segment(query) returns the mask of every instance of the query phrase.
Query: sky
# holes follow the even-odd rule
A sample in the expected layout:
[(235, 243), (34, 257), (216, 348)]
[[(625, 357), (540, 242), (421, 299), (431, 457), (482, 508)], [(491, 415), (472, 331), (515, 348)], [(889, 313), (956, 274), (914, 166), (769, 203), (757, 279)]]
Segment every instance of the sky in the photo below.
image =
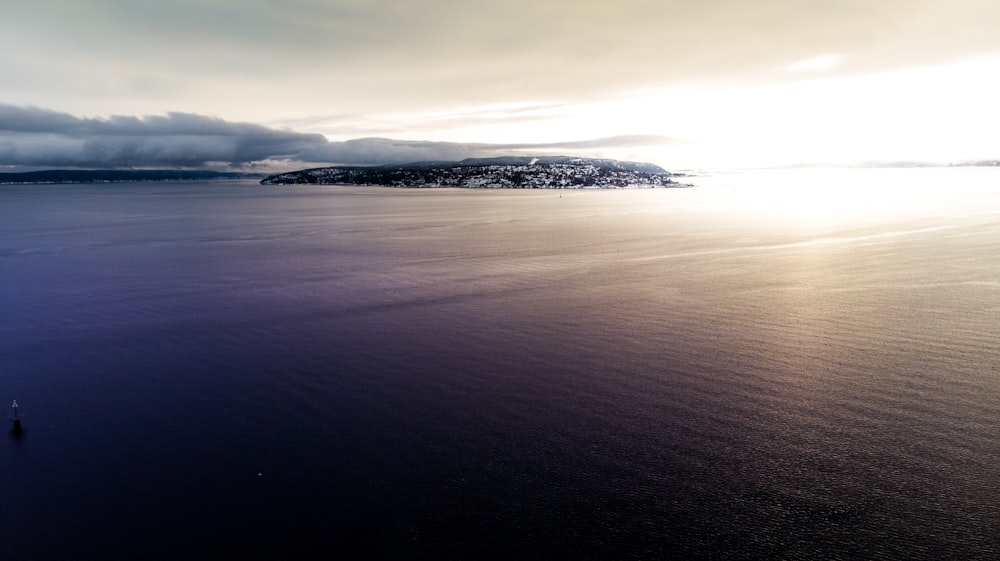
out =
[(0, 14), (0, 171), (60, 167), (179, 167), (275, 171), (330, 164), (371, 164), (503, 154), (563, 154), (649, 161), (673, 170), (901, 161), (952, 162), (1000, 158), (1000, 3), (995, 0), (609, 0), (284, 0), (4, 0)]

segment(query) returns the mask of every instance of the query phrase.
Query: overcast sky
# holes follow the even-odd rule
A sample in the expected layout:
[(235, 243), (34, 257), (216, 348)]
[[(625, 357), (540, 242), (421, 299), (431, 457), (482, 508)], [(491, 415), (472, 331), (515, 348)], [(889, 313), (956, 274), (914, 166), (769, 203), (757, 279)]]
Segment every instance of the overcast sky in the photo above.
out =
[(643, 159), (672, 168), (908, 159), (947, 161), (1000, 157), (1000, 111), (1000, 3), (995, 0), (689, 0), (498, 1), (394, 0), (35, 0), (4, 3), (0, 22), (0, 166), (251, 166), (288, 169), (314, 163), (371, 163), (519, 151), (542, 151)]

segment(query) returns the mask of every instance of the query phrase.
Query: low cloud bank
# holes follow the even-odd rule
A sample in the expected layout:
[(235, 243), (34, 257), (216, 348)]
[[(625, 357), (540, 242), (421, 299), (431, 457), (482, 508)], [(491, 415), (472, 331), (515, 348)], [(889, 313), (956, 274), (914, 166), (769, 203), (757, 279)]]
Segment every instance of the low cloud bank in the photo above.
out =
[(198, 167), (215, 166), (244, 167), (258, 161), (273, 159), (294, 159), (301, 152), (326, 143), (324, 136), (269, 128), (251, 123), (236, 123), (205, 116), (183, 113), (170, 113), (164, 116), (84, 118), (40, 108), (0, 104), (0, 166), (108, 168), (133, 167)]
[(114, 116), (107, 118), (85, 118), (41, 108), (0, 104), (0, 167), (12, 169), (69, 167), (76, 168), (207, 168), (250, 169), (257, 167), (294, 166), (301, 163), (360, 165), (402, 163), (426, 160), (449, 160), (516, 153), (531, 150), (586, 150), (674, 143), (670, 138), (655, 136), (622, 136), (603, 139), (550, 143), (493, 144), (416, 141), (369, 138), (330, 142), (320, 134), (309, 134), (187, 113), (169, 113), (163, 116)]
[(512, 143), (504, 144), (439, 142), (398, 140), (379, 138), (364, 138), (338, 142), (329, 142), (324, 145), (306, 149), (295, 159), (304, 161), (359, 165), (405, 163), (417, 161), (450, 161), (473, 157), (484, 157), (515, 154), (533, 151), (548, 152), (561, 150), (574, 151), (674, 144), (679, 142), (668, 137), (648, 135), (629, 135), (587, 140), (544, 143)]

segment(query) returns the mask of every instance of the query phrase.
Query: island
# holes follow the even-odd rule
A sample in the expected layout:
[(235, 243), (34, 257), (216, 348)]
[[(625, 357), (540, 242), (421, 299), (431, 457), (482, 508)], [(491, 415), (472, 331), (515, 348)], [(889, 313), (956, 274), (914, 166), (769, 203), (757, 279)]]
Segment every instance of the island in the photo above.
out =
[(675, 187), (690, 187), (672, 178), (684, 175), (669, 172), (658, 166), (647, 163), (562, 156), (514, 156), (516, 157), (470, 158), (459, 161), (417, 162), (399, 165), (322, 167), (271, 175), (260, 182), (265, 185), (315, 184), (425, 188), (444, 187), (477, 188), (560, 189), (596, 188), (601, 189)]

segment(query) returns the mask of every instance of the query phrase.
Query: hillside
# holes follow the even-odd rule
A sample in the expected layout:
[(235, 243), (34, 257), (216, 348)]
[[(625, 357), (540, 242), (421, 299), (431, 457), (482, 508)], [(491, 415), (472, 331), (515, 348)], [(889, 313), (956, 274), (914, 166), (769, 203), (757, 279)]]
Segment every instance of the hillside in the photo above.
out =
[(622, 188), (685, 187), (671, 178), (675, 175), (653, 164), (602, 159), (577, 158), (561, 156), (549, 157), (526, 157), (472, 158), (454, 162), (417, 162), (409, 164), (368, 167), (340, 166), (308, 169), (269, 176), (260, 182), (266, 185), (302, 184), (339, 184), (426, 188), (435, 187), (491, 188), (540, 188), (563, 189), (586, 188)]

